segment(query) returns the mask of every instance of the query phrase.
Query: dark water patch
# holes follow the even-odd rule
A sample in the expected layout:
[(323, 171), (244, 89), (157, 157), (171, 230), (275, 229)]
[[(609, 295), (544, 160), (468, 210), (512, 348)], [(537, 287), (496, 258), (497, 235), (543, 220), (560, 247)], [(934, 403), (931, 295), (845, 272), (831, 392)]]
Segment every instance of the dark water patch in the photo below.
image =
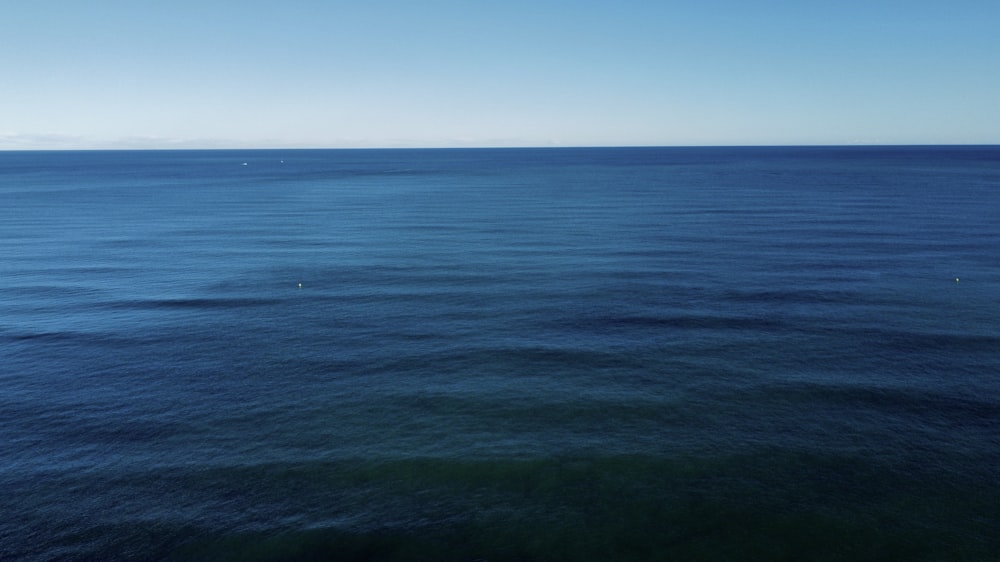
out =
[[(89, 445), (109, 451), (119, 449), (124, 453), (126, 448), (138, 443), (154, 444), (166, 438), (192, 432), (194, 428), (191, 424), (177, 419), (171, 420), (169, 415), (152, 415), (131, 409), (120, 404), (104, 404), (99, 405), (81, 404), (62, 404), (46, 410), (22, 413), (15, 406), (8, 409), (13, 413), (20, 413), (20, 419), (26, 421), (17, 424), (21, 431), (35, 435), (48, 446), (59, 444), (66, 446), (84, 448)], [(118, 422), (112, 425), (104, 423), (103, 418), (108, 415), (115, 415)]]
[(575, 319), (571, 322), (576, 327), (586, 326), (596, 330), (615, 329), (637, 329), (641, 330), (654, 329), (710, 330), (728, 331), (733, 330), (761, 330), (765, 331), (783, 329), (784, 323), (774, 319), (758, 317), (698, 315), (688, 314), (677, 314), (658, 316), (630, 316)]
[(42, 342), (54, 342), (93, 337), (89, 334), (85, 334), (63, 331), (56, 331), (54, 332), (34, 332), (6, 333), (6, 337), (14, 341), (31, 341), (36, 340)]
[(66, 345), (79, 346), (90, 346), (95, 349), (103, 347), (118, 347), (136, 344), (144, 341), (148, 342), (155, 341), (155, 337), (150, 338), (143, 334), (137, 334), (133, 337), (123, 335), (119, 333), (110, 333), (64, 330), (57, 331), (33, 330), (6, 330), (0, 330), (0, 339), (26, 344), (51, 345), (62, 346)]
[(958, 430), (963, 427), (997, 431), (1000, 436), (1000, 403), (989, 397), (978, 398), (970, 395), (947, 394), (940, 390), (911, 387), (886, 387), (799, 383), (795, 384), (786, 383), (761, 390), (765, 394), (784, 397), (794, 403), (834, 403), (866, 410), (906, 416), (925, 424), (932, 424)]
[(709, 427), (729, 427), (726, 443), (744, 441), (798, 449), (819, 454), (834, 451), (881, 462), (901, 473), (932, 480), (946, 474), (959, 474), (968, 485), (987, 485), (995, 479), (993, 466), (1000, 461), (997, 434), (1000, 422), (995, 400), (959, 393), (928, 389), (921, 391), (906, 387), (878, 386), (873, 380), (866, 385), (841, 382), (837, 384), (793, 383), (765, 384), (719, 398), (720, 404), (729, 409), (731, 417)]
[(28, 261), (33, 264), (43, 264), (39, 267), (18, 267), (15, 274), (7, 280), (25, 279), (18, 284), (6, 287), (5, 290), (17, 291), (24, 287), (40, 286), (35, 284), (44, 283), (53, 279), (64, 280), (77, 283), (81, 286), (86, 286), (95, 279), (103, 279), (125, 277), (135, 273), (135, 268), (131, 265), (115, 265), (103, 260), (89, 261), (83, 264), (73, 263), (79, 256), (68, 253), (55, 260), (52, 255), (20, 256), (15, 259)]
[[(350, 462), (267, 465), (171, 473), (146, 482), (140, 473), (117, 486), (133, 490), (111, 509), (123, 523), (104, 523), (108, 515), (97, 512), (93, 522), (62, 533), (57, 549), (69, 559), (89, 556), (112, 560), (135, 557), (186, 560), (650, 560), (677, 559), (732, 560), (931, 560), (948, 559), (989, 560), (998, 542), (989, 529), (997, 522), (996, 487), (978, 490), (954, 485), (948, 478), (927, 492), (930, 483), (856, 459), (773, 450), (766, 455), (668, 459), (646, 456), (489, 461), (428, 459), (399, 460), (385, 463)], [(171, 508), (187, 523), (171, 521)], [(152, 509), (158, 523), (143, 518)], [(227, 518), (214, 517), (224, 505)]]
[(241, 298), (178, 298), (131, 300), (118, 300), (105, 304), (109, 308), (142, 309), (234, 309), (269, 306), (285, 302), (281, 299), (239, 297)]
[[(26, 329), (17, 330), (0, 328), (0, 341), (6, 339), (11, 342), (16, 342), (32, 345), (68, 345), (96, 351), (102, 348), (112, 349), (116, 348), (121, 349), (129, 346), (174, 343), (182, 342), (190, 339), (173, 333), (167, 333), (160, 330), (148, 330), (131, 332), (119, 329), (115, 331), (53, 330), (40, 329), (36, 330)], [(77, 365), (77, 367), (86, 367), (86, 365)]]
[(420, 354), (385, 358), (370, 366), (372, 372), (385, 372), (402, 374), (410, 372), (423, 373), (501, 373), (511, 377), (535, 374), (555, 375), (559, 373), (569, 373), (580, 370), (591, 371), (606, 369), (617, 369), (634, 365), (635, 357), (617, 352), (591, 349), (537, 346), (533, 345), (502, 347), (469, 347), (467, 343), (451, 348), (445, 344), (439, 344), (439, 349)]
[(863, 296), (859, 291), (830, 289), (822, 290), (817, 289), (785, 288), (787, 289), (727, 290), (722, 294), (722, 298), (728, 301), (740, 303), (774, 305), (797, 304), (824, 304), (857, 305)]
[[(339, 264), (334, 267), (302, 268), (294, 273), (298, 275), (305, 289), (321, 289), (325, 294), (309, 295), (315, 298), (335, 298), (360, 294), (368, 294), (392, 296), (396, 294), (470, 290), (498, 286), (518, 280), (518, 272), (485, 267), (479, 272), (468, 256), (456, 255), (454, 261), (444, 258), (417, 266), (390, 263), (398, 260), (387, 258), (359, 266)], [(287, 270), (265, 274), (270, 278), (286, 278), (291, 274)]]
[(32, 299), (72, 299), (81, 298), (85, 299), (103, 294), (103, 290), (84, 285), (19, 285), (15, 286), (0, 287), (0, 297), (16, 301), (23, 298)]
[[(697, 503), (677, 509), (637, 504), (629, 518), (605, 521), (595, 517), (580, 517), (544, 526), (533, 520), (514, 522), (502, 517), (481, 517), (473, 522), (421, 528), (352, 532), (332, 528), (271, 534), (251, 533), (185, 545), (170, 555), (170, 560), (313, 560), (504, 561), (673, 560), (888, 560), (902, 557), (911, 560), (933, 560), (942, 554), (952, 554), (954, 549), (934, 548), (933, 541), (914, 533), (882, 533), (855, 522), (812, 516), (769, 514), (737, 509), (719, 509), (711, 504)], [(642, 525), (652, 519), (663, 526)]]
[[(409, 423), (425, 423), (430, 427), (473, 428), (485, 438), (484, 450), (488, 450), (488, 443), (509, 436), (510, 442), (524, 441), (525, 446), (537, 441), (538, 434), (550, 433), (561, 436), (567, 446), (571, 440), (585, 446), (633, 449), (638, 445), (626, 443), (631, 440), (653, 447), (657, 439), (687, 439), (682, 434), (671, 435), (671, 428), (705, 427), (705, 404), (701, 399), (676, 392), (669, 396), (644, 395), (624, 389), (620, 392), (592, 390), (589, 397), (586, 390), (581, 393), (586, 397), (562, 401), (532, 396), (542, 388), (530, 384), (519, 388), (498, 386), (491, 394), (495, 398), (470, 397), (469, 392), (461, 393), (461, 387), (451, 387), (435, 392), (433, 388), (423, 393), (396, 397), (386, 404), (407, 411), (420, 411), (429, 418)], [(677, 448), (677, 443), (662, 443), (667, 448)]]
[(852, 333), (873, 348), (888, 351), (910, 353), (914, 352), (967, 353), (993, 355), (1000, 349), (1000, 335), (967, 333), (929, 332), (914, 330), (902, 330), (887, 328), (870, 328), (856, 329)]

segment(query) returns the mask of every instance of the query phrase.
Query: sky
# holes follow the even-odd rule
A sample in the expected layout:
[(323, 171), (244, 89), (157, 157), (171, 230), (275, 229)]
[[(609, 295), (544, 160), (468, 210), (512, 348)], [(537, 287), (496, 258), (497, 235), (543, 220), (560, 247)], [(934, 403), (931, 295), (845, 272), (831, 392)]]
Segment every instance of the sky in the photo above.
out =
[(683, 0), (500, 0), (343, 1), (172, 0), (168, 2), (93, 0), (0, 0), (0, 149), (380, 147), (883, 144), (1000, 144), (1000, 0)]

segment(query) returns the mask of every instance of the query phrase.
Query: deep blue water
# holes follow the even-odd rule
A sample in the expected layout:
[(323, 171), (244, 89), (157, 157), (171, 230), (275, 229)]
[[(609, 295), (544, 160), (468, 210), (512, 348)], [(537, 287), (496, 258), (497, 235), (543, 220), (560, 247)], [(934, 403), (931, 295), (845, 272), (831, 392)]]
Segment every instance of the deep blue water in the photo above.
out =
[(1000, 559), (1000, 147), (809, 148), (697, 148), (83, 152), (0, 152), (0, 559), (7, 560), (318, 560), (889, 560)]

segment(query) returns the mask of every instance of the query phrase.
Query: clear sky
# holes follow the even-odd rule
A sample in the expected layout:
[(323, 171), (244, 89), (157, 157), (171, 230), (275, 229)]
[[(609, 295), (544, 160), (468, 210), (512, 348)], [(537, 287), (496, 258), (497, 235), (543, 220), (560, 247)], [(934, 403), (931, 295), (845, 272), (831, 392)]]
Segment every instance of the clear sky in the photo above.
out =
[(0, 16), (0, 149), (129, 148), (468, 146), (1000, 143), (1000, 0), (642, 0), (420, 0), (284, 1), (228, 0), (3, 0)]

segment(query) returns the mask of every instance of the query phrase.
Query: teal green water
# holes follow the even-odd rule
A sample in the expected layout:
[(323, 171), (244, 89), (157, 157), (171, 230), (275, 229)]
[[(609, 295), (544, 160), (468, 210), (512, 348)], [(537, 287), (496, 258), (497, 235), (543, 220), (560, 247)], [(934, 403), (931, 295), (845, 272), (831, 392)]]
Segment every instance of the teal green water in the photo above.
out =
[[(371, 521), (332, 520), (322, 527), (281, 532), (251, 530), (223, 537), (203, 534), (176, 552), (173, 559), (466, 560), (597, 560), (604, 559), (785, 560), (988, 559), (991, 555), (992, 523), (980, 516), (994, 512), (998, 497), (931, 478), (893, 477), (887, 468), (856, 462), (775, 452), (767, 457), (742, 456), (716, 460), (633, 457), (478, 462), (406, 461), (376, 465), (263, 467), (234, 474), (203, 475), (204, 480), (187, 486), (220, 486), (249, 505), (278, 500), (259, 489), (277, 488), (303, 497), (280, 500), (307, 510), (321, 499), (333, 506), (357, 502), (381, 507), (368, 515), (380, 523), (402, 518), (406, 527), (363, 531)], [(969, 518), (960, 526), (954, 523), (964, 515)], [(136, 537), (140, 550), (146, 537)]]

